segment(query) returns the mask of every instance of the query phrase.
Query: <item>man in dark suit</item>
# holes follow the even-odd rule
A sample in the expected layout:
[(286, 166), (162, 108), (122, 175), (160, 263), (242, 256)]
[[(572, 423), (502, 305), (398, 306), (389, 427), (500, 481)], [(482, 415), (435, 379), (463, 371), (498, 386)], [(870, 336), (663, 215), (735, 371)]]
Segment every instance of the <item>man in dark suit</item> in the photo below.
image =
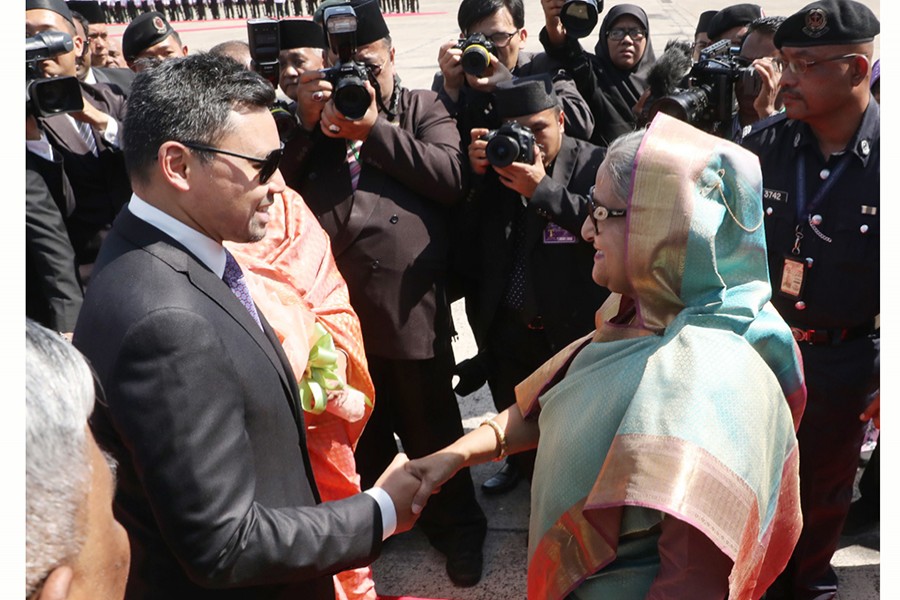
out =
[[(300, 192), (330, 236), (335, 260), (349, 288), (351, 304), (359, 315), (368, 362), (376, 390), (375, 408), (356, 450), (357, 465), (364, 486), (371, 483), (397, 452), (395, 431), (411, 458), (430, 454), (464, 434), (458, 405), (451, 385), (453, 365), (450, 313), (446, 287), (451, 234), (447, 208), (460, 200), (465, 182), (457, 126), (434, 92), (401, 88), (394, 72), (394, 49), (377, 0), (352, 0), (358, 22), (354, 60), (365, 65), (369, 76), (365, 87), (369, 102), (354, 121), (340, 111), (332, 86), (317, 69), (302, 72), (296, 94), (300, 125), (287, 145), (282, 167), (289, 185)], [(486, 519), (476, 499), (470, 472), (466, 469), (449, 481), (429, 503), (419, 523), (433, 545), (447, 556), (447, 573), (457, 585), (472, 586), (481, 578)], [(330, 40), (329, 63), (337, 63), (340, 40)]]
[(76, 77), (81, 81), (89, 84), (104, 83), (124, 97), (128, 96), (135, 74), (131, 69), (123, 68), (108, 68), (104, 66), (109, 59), (109, 45), (107, 39), (106, 24), (94, 22), (101, 17), (98, 3), (94, 0), (82, 0), (76, 3), (74, 0), (67, 3), (72, 10), (75, 29), (78, 36), (85, 40), (81, 56), (76, 57)]
[(412, 527), (411, 499), (418, 482), (403, 470), (404, 456), (398, 457), (371, 490), (342, 500), (321, 504), (310, 467), (296, 378), (273, 330), (253, 302), (238, 265), (222, 245), (224, 239), (246, 243), (263, 238), (273, 197), (285, 189), (277, 164), (281, 154), (276, 126), (267, 107), (275, 100), (272, 85), (227, 57), (198, 55), (166, 61), (136, 77), (129, 115), (124, 123), (126, 158), (135, 192), (104, 242), (75, 332), (74, 344), (90, 359), (106, 392), (107, 402), (93, 417), (94, 436), (119, 460), (119, 490), (115, 501), (116, 513), (131, 536), (133, 555), (128, 598), (295, 598), (334, 599), (332, 573), (368, 564), (377, 556), (386, 535)]
[[(99, 246), (100, 232), (108, 227), (131, 193), (118, 138), (125, 107), (125, 98), (105, 84), (93, 85), (82, 83), (81, 88), (85, 108), (80, 112), (56, 115), (39, 119), (39, 123), (45, 134), (45, 139), (27, 143), (29, 149), (43, 155), (49, 152), (46, 147), (52, 147), (52, 152), (60, 155), (75, 196), (76, 206), (66, 223), (79, 265), (92, 263)], [(26, 34), (30, 36), (46, 31), (61, 31), (73, 37), (73, 50), (40, 62), (40, 68), (44, 77), (76, 76), (76, 57), (81, 55), (84, 41), (76, 32), (70, 10), (62, 0), (26, 0)]]
[[(486, 158), (488, 129), (472, 129), (469, 159), (476, 178), (463, 210), (462, 273), (467, 277), (466, 308), (479, 349), (478, 357), (460, 364), (461, 383), (470, 374), (481, 383), (486, 376), (497, 411), (503, 411), (515, 402), (515, 386), (565, 346), (594, 328), (594, 314), (610, 292), (591, 281), (594, 249), (580, 237), (580, 229), (590, 210), (589, 192), (606, 149), (565, 135), (565, 115), (548, 75), (521, 78), (499, 84), (494, 92), (494, 105), (500, 119), (529, 128), (534, 137), (534, 158), (531, 162), (509, 155), (506, 166), (496, 166)], [(528, 475), (533, 467), (534, 453), (510, 457), (504, 467), (481, 486), (485, 493), (502, 493), (514, 487), (521, 473)], [(500, 157), (496, 150), (507, 139), (501, 134), (490, 147), (490, 156)]]

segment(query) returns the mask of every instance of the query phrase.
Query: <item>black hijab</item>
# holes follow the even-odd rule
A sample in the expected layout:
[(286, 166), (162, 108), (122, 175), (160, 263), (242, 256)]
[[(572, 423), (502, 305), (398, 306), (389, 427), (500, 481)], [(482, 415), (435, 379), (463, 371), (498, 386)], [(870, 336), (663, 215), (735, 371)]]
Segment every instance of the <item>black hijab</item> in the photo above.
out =
[[(612, 7), (606, 15), (601, 24), (599, 39), (595, 47), (595, 54), (598, 65), (599, 84), (604, 88), (604, 92), (615, 103), (627, 108), (630, 114), (631, 107), (637, 103), (647, 86), (647, 74), (656, 60), (652, 45), (648, 18), (646, 13), (641, 7), (631, 4), (621, 4)], [(646, 43), (642, 56), (630, 71), (624, 71), (614, 65), (609, 54), (608, 31), (613, 28), (616, 20), (625, 15), (634, 16), (647, 32)]]

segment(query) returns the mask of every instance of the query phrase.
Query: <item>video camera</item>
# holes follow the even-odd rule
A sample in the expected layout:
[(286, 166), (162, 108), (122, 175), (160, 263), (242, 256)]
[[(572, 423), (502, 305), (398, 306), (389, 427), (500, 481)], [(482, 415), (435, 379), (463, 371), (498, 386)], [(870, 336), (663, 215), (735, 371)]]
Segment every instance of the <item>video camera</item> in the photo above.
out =
[(332, 99), (337, 109), (349, 120), (358, 120), (364, 116), (371, 102), (370, 94), (364, 85), (370, 74), (367, 66), (352, 59), (357, 51), (356, 34), (358, 22), (354, 9), (348, 5), (340, 5), (324, 8), (323, 21), (328, 40), (329, 47), (338, 55), (338, 63), (334, 66), (320, 71), (333, 86)]
[(603, 12), (603, 0), (566, 0), (561, 8), (559, 17), (562, 24), (565, 28), (567, 35), (578, 39), (586, 37), (590, 34), (597, 25), (599, 13)]
[(247, 20), (248, 40), (251, 57), (253, 61), (254, 70), (270, 82), (276, 89), (279, 82), (279, 67), (278, 58), (280, 50), (280, 37), (279, 22), (273, 19), (265, 18), (257, 18)]
[(461, 64), (464, 72), (476, 77), (481, 77), (489, 66), (491, 61), (490, 56), (493, 53), (496, 57), (495, 45), (481, 33), (475, 33), (457, 42), (456, 48), (463, 50)]
[(727, 134), (728, 127), (736, 110), (735, 84), (740, 84), (747, 90), (759, 93), (761, 80), (756, 70), (747, 65), (747, 61), (737, 56), (739, 49), (731, 46), (729, 40), (722, 40), (709, 46), (702, 51), (699, 61), (692, 67), (687, 76), (687, 88), (678, 90), (674, 94), (657, 99), (649, 108), (650, 119), (658, 112), (666, 113), (710, 133), (721, 135)]
[(45, 31), (26, 39), (26, 110), (29, 115), (46, 117), (57, 114), (82, 111), (84, 107), (79, 81), (73, 76), (47, 78), (43, 77), (38, 67), (38, 63), (64, 53), (70, 52), (73, 48), (73, 42), (70, 34), (54, 31)]
[(485, 151), (488, 162), (493, 166), (504, 167), (516, 162), (533, 164), (535, 156), (534, 151), (535, 140), (532, 129), (514, 122), (502, 124), (498, 129), (490, 131), (481, 138), (488, 142)]

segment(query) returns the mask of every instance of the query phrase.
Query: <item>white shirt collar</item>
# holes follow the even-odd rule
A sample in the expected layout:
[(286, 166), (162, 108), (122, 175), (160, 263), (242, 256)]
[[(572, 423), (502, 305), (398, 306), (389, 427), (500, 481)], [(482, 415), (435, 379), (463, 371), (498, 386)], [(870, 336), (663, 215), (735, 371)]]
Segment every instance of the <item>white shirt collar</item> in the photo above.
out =
[(226, 259), (225, 249), (222, 245), (166, 213), (155, 207), (133, 194), (127, 208), (138, 218), (159, 229), (183, 245), (214, 273), (221, 279), (223, 277)]
[[(92, 85), (98, 83), (94, 72), (92, 67), (88, 66), (86, 75), (83, 83), (91, 84)], [(90, 55), (87, 56), (85, 60), (90, 60)]]

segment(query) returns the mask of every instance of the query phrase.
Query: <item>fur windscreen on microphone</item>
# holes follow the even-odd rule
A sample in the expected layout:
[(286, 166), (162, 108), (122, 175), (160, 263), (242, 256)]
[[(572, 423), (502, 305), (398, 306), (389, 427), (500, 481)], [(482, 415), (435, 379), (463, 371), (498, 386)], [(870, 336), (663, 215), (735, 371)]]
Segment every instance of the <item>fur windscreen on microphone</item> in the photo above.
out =
[(648, 72), (647, 79), (648, 85), (651, 91), (651, 97), (660, 98), (671, 95), (675, 92), (677, 88), (682, 87), (681, 83), (692, 67), (692, 61), (691, 57), (692, 49), (690, 42), (683, 40), (672, 40), (667, 44), (664, 52)]

